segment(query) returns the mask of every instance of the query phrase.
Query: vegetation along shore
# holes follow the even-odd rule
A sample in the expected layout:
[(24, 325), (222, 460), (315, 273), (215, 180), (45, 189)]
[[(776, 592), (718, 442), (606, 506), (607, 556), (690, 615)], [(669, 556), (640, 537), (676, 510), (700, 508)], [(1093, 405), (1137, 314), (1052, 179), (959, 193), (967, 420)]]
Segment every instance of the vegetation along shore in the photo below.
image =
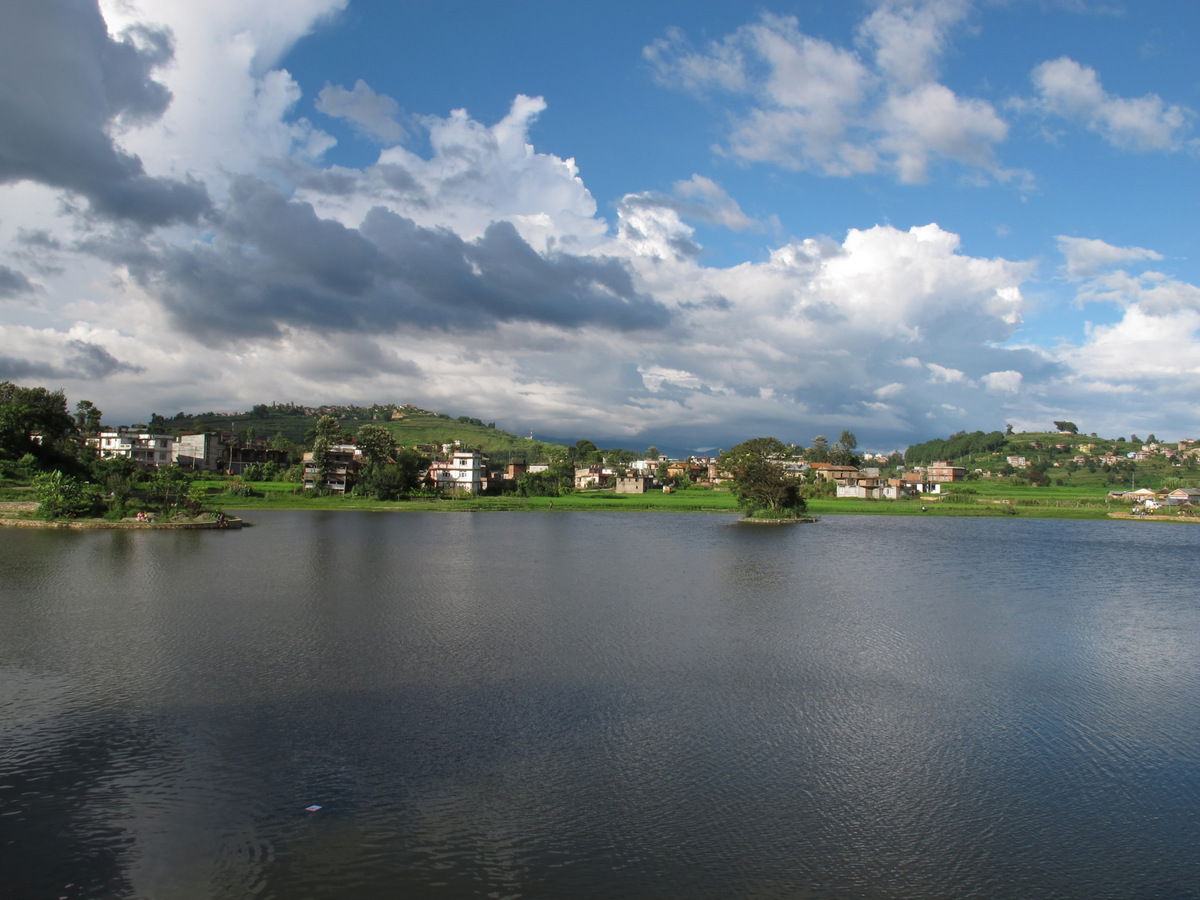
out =
[(586, 438), (564, 445), (519, 437), (473, 417), (444, 415), (407, 405), (308, 407), (292, 404), (258, 405), (249, 412), (150, 418), (148, 425), (105, 426), (101, 411), (84, 399), (70, 414), (63, 392), (0, 382), (0, 521), (12, 525), (54, 524), (72, 527), (220, 529), (244, 524), (228, 511), (268, 509), (411, 511), (616, 511), (740, 513), (746, 521), (770, 523), (808, 521), (827, 515), (958, 516), (1127, 519), (1133, 521), (1200, 522), (1200, 449), (1194, 439), (1160, 443), (1154, 435), (1107, 438), (1082, 434), (1073, 422), (1058, 421), (1046, 432), (964, 432), (888, 453), (860, 452), (853, 432), (843, 431), (835, 442), (819, 434), (804, 446), (766, 437), (750, 439), (716, 454), (667, 455), (656, 449), (600, 448)]

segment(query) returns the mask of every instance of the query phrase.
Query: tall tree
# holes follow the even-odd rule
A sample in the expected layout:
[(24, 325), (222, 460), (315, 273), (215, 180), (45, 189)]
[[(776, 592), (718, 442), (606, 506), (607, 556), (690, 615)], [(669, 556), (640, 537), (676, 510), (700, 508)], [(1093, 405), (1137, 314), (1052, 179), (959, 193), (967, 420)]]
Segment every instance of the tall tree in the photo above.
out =
[(76, 403), (75, 421), (78, 431), (83, 435), (88, 436), (97, 434), (101, 429), (102, 412), (90, 400), (81, 400)]
[(77, 431), (75, 421), (68, 412), (65, 396), (61, 390), (52, 392), (43, 387), (25, 388), (4, 380), (0, 385), (0, 458), (18, 459), (28, 453), (43, 461), (52, 460), (57, 456), (72, 455), (70, 441)]
[(812, 445), (805, 455), (810, 462), (827, 462), (829, 458), (829, 450), (828, 439), (822, 435), (818, 435), (813, 440)]
[(336, 418), (332, 416), (325, 415), (318, 418), (314, 427), (314, 440), (324, 439), (327, 444), (336, 443), (340, 442), (344, 436), (342, 427)]
[(722, 453), (718, 459), (718, 466), (732, 477), (732, 488), (740, 504), (749, 516), (760, 510), (768, 510), (776, 514), (801, 514), (807, 506), (800, 494), (797, 482), (786, 474), (781, 463), (788, 449), (776, 438), (756, 438), (744, 442)]
[(365, 424), (358, 429), (356, 436), (356, 443), (362, 453), (367, 464), (384, 464), (392, 460), (395, 449), (395, 443), (393, 435), (386, 427), (376, 424)]

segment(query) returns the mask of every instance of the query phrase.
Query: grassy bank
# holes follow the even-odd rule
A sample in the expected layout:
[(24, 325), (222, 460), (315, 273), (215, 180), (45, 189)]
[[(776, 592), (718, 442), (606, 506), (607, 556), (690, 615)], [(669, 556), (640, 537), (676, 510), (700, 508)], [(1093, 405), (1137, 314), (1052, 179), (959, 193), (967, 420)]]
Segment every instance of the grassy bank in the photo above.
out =
[[(738, 513), (735, 497), (726, 490), (690, 489), (669, 494), (617, 495), (611, 491), (580, 492), (556, 498), (507, 496), (463, 498), (418, 498), (386, 502), (360, 497), (313, 496), (295, 492), (295, 485), (276, 482), (254, 483), (257, 496), (246, 498), (222, 494), (225, 482), (216, 480), (201, 482), (211, 492), (210, 499), (214, 504), (230, 510), (282, 509), (401, 510), (449, 512), (458, 511), (577, 511), (581, 510)], [(859, 515), (1060, 518), (1105, 518), (1108, 512), (1128, 511), (1123, 504), (1106, 504), (1103, 491), (1081, 491), (1076, 488), (1043, 488), (1007, 484), (975, 486), (977, 493), (937, 498), (896, 501), (879, 501), (848, 499), (810, 499), (807, 510), (814, 515)]]

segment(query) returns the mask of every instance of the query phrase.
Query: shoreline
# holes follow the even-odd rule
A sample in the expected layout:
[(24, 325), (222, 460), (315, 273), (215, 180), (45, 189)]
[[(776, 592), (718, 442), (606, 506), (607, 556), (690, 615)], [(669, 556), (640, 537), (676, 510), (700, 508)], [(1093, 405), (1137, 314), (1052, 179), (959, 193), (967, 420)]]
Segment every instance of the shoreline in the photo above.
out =
[(246, 523), (239, 518), (229, 518), (224, 523), (210, 522), (171, 522), (157, 523), (115, 522), (103, 520), (54, 520), (20, 519), (8, 517), (0, 517), (0, 527), (48, 528), (78, 530), (139, 530), (150, 531), (181, 530), (215, 530), (242, 529)]
[(591, 495), (574, 495), (569, 498), (477, 498), (462, 500), (381, 502), (363, 501), (305, 503), (279, 499), (248, 503), (243, 507), (225, 507), (227, 515), (223, 525), (210, 517), (141, 522), (129, 519), (117, 521), (102, 519), (48, 521), (29, 517), (36, 509), (36, 503), (0, 501), (0, 527), (138, 530), (219, 530), (223, 528), (241, 528), (248, 524), (241, 516), (228, 514), (235, 510), (242, 513), (264, 510), (312, 512), (425, 512), (448, 513), (481, 512), (577, 512), (682, 513), (736, 515), (747, 524), (793, 524), (814, 522), (825, 516), (854, 515), (898, 517), (938, 517), (1054, 519), (1063, 518), (1200, 524), (1200, 516), (1158, 515), (1136, 515), (1094, 507), (1019, 506), (1015, 513), (1001, 510), (1002, 505), (1012, 510), (1013, 506), (996, 502), (948, 506), (932, 503), (924, 509), (908, 504), (827, 500), (810, 501), (806, 514), (789, 520), (746, 519), (734, 505), (702, 503), (642, 503)]

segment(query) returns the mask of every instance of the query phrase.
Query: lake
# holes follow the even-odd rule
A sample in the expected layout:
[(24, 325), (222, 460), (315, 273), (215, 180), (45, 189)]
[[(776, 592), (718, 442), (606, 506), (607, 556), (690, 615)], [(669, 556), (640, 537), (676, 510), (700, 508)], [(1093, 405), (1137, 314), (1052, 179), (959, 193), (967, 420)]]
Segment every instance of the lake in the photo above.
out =
[(1157, 523), (953, 518), (828, 517), (814, 525), (754, 528), (722, 514), (262, 512), (249, 530), (221, 532), (0, 530), (0, 896), (7, 898), (679, 898), (1200, 897), (1200, 528)]

